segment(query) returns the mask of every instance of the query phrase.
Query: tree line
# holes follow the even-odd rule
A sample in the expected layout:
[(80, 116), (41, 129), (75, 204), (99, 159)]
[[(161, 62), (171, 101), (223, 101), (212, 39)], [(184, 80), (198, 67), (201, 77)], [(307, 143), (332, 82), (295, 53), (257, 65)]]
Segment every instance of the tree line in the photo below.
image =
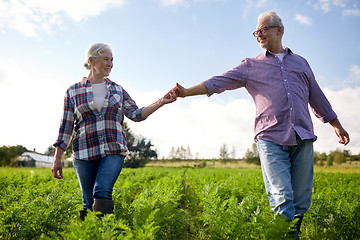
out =
[[(314, 152), (314, 164), (321, 166), (331, 166), (335, 164), (339, 165), (346, 162), (360, 161), (360, 154), (355, 155), (351, 154), (350, 150), (344, 150), (336, 149), (327, 154), (328, 153), (321, 153), (317, 151)], [(245, 153), (243, 158), (236, 158), (236, 152), (233, 146), (230, 152), (225, 142), (219, 149), (219, 157), (212, 160), (217, 160), (221, 162), (228, 162), (242, 160), (248, 163), (252, 163), (260, 166), (260, 160), (258, 152), (256, 143), (253, 143), (251, 147), (247, 149)], [(172, 147), (168, 156), (162, 160), (171, 160), (175, 161), (188, 160), (199, 160), (198, 154), (197, 152), (196, 157), (194, 157), (189, 146), (185, 147), (183, 146), (178, 147)]]
[[(128, 148), (130, 153), (125, 160), (124, 167), (133, 168), (143, 167), (148, 162), (159, 158), (156, 150), (150, 140), (147, 140), (145, 137), (136, 135), (131, 131), (126, 122), (124, 124), (124, 128), (127, 140)], [(315, 151), (314, 154), (314, 163), (320, 166), (332, 166), (334, 163), (338, 165), (347, 162), (360, 161), (360, 154), (356, 155), (351, 154), (350, 150), (344, 150), (336, 149), (328, 154)], [(247, 149), (243, 158), (241, 159), (236, 158), (236, 151), (234, 146), (230, 151), (225, 143), (219, 148), (219, 157), (217, 160), (224, 162), (236, 160), (244, 160), (245, 162), (260, 165), (260, 161), (257, 149), (256, 143), (253, 143), (251, 147)], [(0, 147), (0, 166), (17, 166), (17, 158), (23, 153), (29, 151), (23, 145), (7, 146)], [(197, 153), (193, 155), (189, 146), (185, 147), (181, 146), (176, 148), (172, 147), (169, 154), (165, 160), (192, 160), (199, 159), (199, 154)], [(72, 142), (71, 142), (63, 157), (65, 159), (71, 157), (72, 153)], [(53, 155), (54, 149), (51, 144), (45, 152), (46, 155)]]

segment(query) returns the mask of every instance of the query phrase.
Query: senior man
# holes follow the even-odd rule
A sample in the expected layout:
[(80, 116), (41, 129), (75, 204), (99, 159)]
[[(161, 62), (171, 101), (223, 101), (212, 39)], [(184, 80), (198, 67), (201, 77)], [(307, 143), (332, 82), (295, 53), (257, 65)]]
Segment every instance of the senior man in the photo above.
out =
[(275, 212), (291, 221), (299, 217), (295, 230), (297, 236), (300, 229), (300, 225), (305, 212), (309, 209), (311, 200), (313, 179), (313, 143), (317, 138), (314, 132), (308, 106), (309, 104), (316, 117), (325, 123), (330, 123), (339, 139), (339, 143), (346, 145), (350, 142), (349, 134), (344, 130), (330, 104), (320, 88), (308, 63), (304, 58), (294, 53), (289, 48), (282, 46), (282, 40), (284, 29), (281, 18), (273, 11), (268, 11), (259, 15), (256, 30), (253, 34), (263, 51), (259, 56), (242, 60), (241, 64), (219, 76), (215, 76), (206, 81), (189, 88), (185, 88), (178, 83), (171, 91), (179, 97), (207, 94), (209, 96), (215, 93), (221, 93), (226, 90), (230, 90), (245, 87), (254, 100), (256, 108), (255, 127), (254, 131), (260, 158), (264, 182), (270, 205)]

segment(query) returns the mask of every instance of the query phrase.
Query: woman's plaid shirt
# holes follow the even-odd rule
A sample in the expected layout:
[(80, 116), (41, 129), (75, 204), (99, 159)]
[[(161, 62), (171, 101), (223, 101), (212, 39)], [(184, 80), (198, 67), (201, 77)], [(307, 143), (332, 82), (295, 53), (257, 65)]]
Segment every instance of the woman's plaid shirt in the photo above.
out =
[(101, 158), (109, 154), (124, 154), (128, 153), (126, 141), (126, 137), (123, 125), (124, 115), (128, 118), (134, 121), (142, 121), (142, 108), (138, 108), (135, 102), (121, 86), (105, 78), (107, 90), (108, 89), (102, 109), (99, 111), (94, 104), (94, 97), (91, 82), (83, 77), (83, 81), (75, 84), (68, 88), (64, 100), (64, 109), (57, 140), (54, 146), (66, 150), (68, 147), (73, 134), (74, 134), (73, 147), (73, 154), (76, 159), (85, 160), (93, 160)]

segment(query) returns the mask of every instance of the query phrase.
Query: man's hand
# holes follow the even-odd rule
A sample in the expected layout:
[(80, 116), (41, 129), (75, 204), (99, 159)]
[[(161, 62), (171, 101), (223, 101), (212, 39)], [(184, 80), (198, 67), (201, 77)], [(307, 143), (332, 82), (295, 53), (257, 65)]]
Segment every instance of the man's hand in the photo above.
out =
[(191, 87), (189, 88), (185, 88), (179, 84), (177, 83), (175, 87), (170, 91), (171, 93), (172, 94), (177, 96), (178, 97), (185, 97), (199, 95), (203, 95), (208, 93), (206, 86), (202, 83), (199, 84)]
[(176, 83), (176, 85), (171, 91), (171, 93), (177, 96), (178, 97), (186, 97), (186, 89), (178, 83)]
[(339, 137), (339, 143), (342, 144), (347, 145), (350, 141), (349, 135), (342, 127), (340, 128), (334, 127), (335, 134)]
[(350, 141), (349, 135), (345, 129), (343, 128), (338, 119), (339, 118), (336, 118), (329, 122), (330, 123), (334, 129), (335, 133), (339, 138), (339, 143), (342, 144), (347, 145)]

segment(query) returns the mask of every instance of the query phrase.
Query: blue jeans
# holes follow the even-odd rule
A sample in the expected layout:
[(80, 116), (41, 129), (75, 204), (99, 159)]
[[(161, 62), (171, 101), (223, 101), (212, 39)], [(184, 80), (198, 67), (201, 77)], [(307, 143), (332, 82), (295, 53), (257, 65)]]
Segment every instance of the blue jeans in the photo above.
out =
[(75, 159), (73, 160), (73, 164), (75, 172), (79, 181), (80, 186), (82, 194), (83, 202), (83, 206), (84, 210), (88, 209), (92, 210), (92, 206), (94, 201), (93, 199), (105, 199), (112, 200), (112, 195), (113, 187), (123, 167), (124, 161), (125, 156), (121, 155), (108, 155), (103, 158), (97, 160), (87, 161)]
[(257, 140), (257, 145), (260, 159), (264, 182), (270, 205), (275, 213), (279, 213), (280, 216), (285, 216), (289, 222), (297, 218), (301, 218), (310, 206), (312, 193), (313, 175), (313, 140), (302, 140), (297, 136), (297, 146), (284, 146), (273, 143), (273, 142), (260, 139)]

